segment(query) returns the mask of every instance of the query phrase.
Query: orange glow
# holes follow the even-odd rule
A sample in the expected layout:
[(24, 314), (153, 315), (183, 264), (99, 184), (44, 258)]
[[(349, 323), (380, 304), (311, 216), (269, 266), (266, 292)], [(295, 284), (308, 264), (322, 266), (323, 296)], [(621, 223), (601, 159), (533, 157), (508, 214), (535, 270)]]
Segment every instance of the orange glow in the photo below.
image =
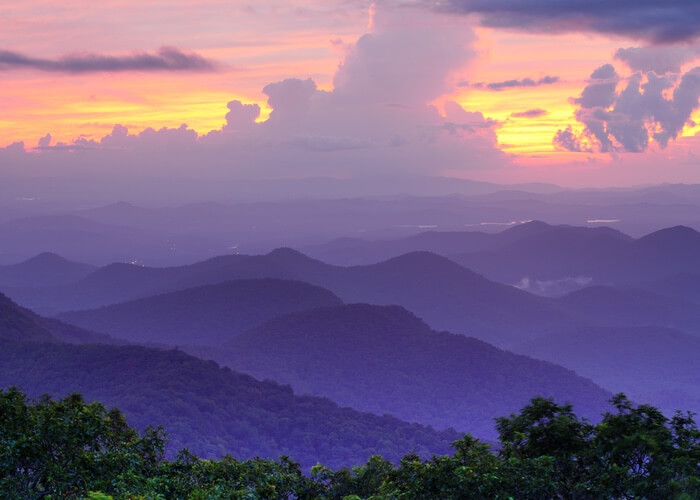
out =
[[(581, 153), (566, 153), (555, 150), (552, 141), (557, 131), (576, 124), (573, 115), (575, 108), (569, 99), (579, 95), (589, 74), (597, 67), (611, 60), (618, 43), (605, 38), (571, 34), (556, 37), (530, 34), (517, 34), (483, 28), (478, 28), (476, 45), (478, 56), (468, 83), (486, 83), (527, 78), (537, 80), (545, 76), (560, 77), (557, 83), (531, 87), (518, 87), (497, 92), (464, 86), (454, 97), (465, 109), (481, 111), (485, 117), (499, 121), (501, 125), (496, 131), (500, 148), (511, 154), (536, 158), (540, 161), (544, 158), (556, 155), (558, 161), (562, 161), (564, 156), (581, 157)], [(534, 109), (544, 109), (548, 114), (533, 118), (515, 117), (511, 114)]]
[(332, 77), (342, 57), (338, 47), (352, 42), (366, 30), (367, 11), (359, 6), (328, 6), (309, 0), (290, 3), (274, 0), (254, 5), (242, 1), (204, 0), (195, 4), (184, 0), (143, 2), (128, 0), (112, 0), (104, 2), (36, 0), (0, 6), (0, 49), (12, 50), (35, 57), (55, 58), (67, 54), (86, 51), (104, 54), (127, 54), (135, 50), (152, 51), (163, 45), (174, 45), (216, 61), (220, 69), (212, 73), (144, 73), (140, 72), (79, 74), (54, 74), (22, 69), (3, 71), (3, 94), (0, 98), (0, 146), (23, 140), (29, 148), (48, 132), (55, 141), (70, 142), (79, 137), (98, 138), (109, 132), (115, 124), (124, 124), (134, 134), (146, 128), (177, 127), (184, 123), (201, 134), (220, 128), (225, 121), (228, 102), (235, 99), (261, 106), (261, 120), (266, 120), (270, 112), (262, 88), (269, 83), (288, 78), (312, 78), (322, 90), (332, 90)]
[[(114, 0), (98, 3), (81, 0), (67, 3), (47, 0), (26, 4), (15, 2), (0, 6), (0, 49), (8, 48), (39, 57), (54, 57), (87, 50), (108, 54), (124, 54), (137, 49), (151, 51), (163, 44), (179, 45), (220, 63), (219, 71), (208, 73), (105, 73), (70, 75), (23, 70), (3, 71), (3, 91), (0, 100), (0, 147), (21, 140), (29, 147), (35, 146), (39, 138), (50, 132), (54, 142), (70, 142), (79, 137), (97, 139), (109, 133), (115, 124), (122, 124), (135, 134), (147, 128), (178, 127), (184, 123), (202, 135), (224, 125), (228, 102), (235, 99), (261, 106), (259, 121), (265, 121), (271, 112), (262, 89), (266, 84), (289, 78), (312, 78), (321, 90), (333, 90), (333, 77), (344, 54), (344, 48), (372, 27), (375, 4), (347, 3), (350, 7), (304, 1), (293, 3), (274, 1), (251, 4), (241, 1), (205, 0), (195, 5), (184, 0), (143, 2)], [(541, 35), (476, 28), (475, 60), (454, 77), (455, 91), (435, 101), (439, 109), (445, 100), (454, 100), (469, 111), (477, 111), (501, 124), (495, 130), (499, 147), (518, 162), (527, 165), (581, 162), (606, 156), (586, 153), (572, 153), (555, 150), (552, 141), (557, 131), (570, 126), (580, 133), (581, 125), (575, 121), (571, 98), (579, 96), (592, 70), (612, 61), (616, 49), (631, 42), (591, 34)], [(490, 91), (456, 83), (466, 81), (470, 84), (529, 78), (537, 80), (545, 76), (560, 77), (555, 84)], [(681, 135), (688, 138), (700, 133), (700, 109), (693, 114), (694, 126), (686, 126)], [(532, 109), (544, 109), (547, 114), (530, 118), (513, 116)], [(621, 62), (614, 63), (620, 74), (627, 70)], [(148, 20), (142, 24), (132, 22), (134, 18)]]
[(312, 58), (307, 56), (303, 65), (296, 61), (286, 61), (270, 47), (270, 52), (260, 51), (257, 56), (259, 63), (241, 68), (234, 67), (218, 73), (186, 75), (152, 74), (139, 74), (49, 75), (37, 73), (24, 74), (5, 81), (3, 87), (4, 96), (0, 125), (0, 146), (22, 140), (30, 147), (35, 145), (38, 138), (50, 132), (55, 141), (70, 142), (79, 137), (98, 138), (109, 132), (115, 124), (123, 124), (134, 134), (146, 128), (177, 127), (184, 123), (201, 134), (220, 128), (225, 122), (228, 102), (236, 99), (246, 103), (256, 102), (261, 108), (261, 120), (265, 120), (270, 112), (262, 87), (267, 83), (291, 77), (313, 78), (321, 89), (332, 90), (332, 76), (338, 64), (337, 56), (329, 50), (327, 57)]

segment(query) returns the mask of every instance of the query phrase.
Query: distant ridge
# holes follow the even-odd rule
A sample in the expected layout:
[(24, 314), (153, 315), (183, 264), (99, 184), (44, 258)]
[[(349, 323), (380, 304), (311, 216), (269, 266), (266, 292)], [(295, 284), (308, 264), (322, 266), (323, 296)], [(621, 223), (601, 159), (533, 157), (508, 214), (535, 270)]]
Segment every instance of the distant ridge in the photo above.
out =
[(0, 286), (13, 287), (35, 287), (65, 285), (78, 281), (96, 269), (94, 266), (70, 261), (54, 253), (48, 252), (43, 252), (23, 262), (12, 265), (0, 266)]
[(141, 343), (155, 342), (170, 345), (199, 344), (214, 345), (229, 340), (240, 333), (278, 315), (308, 309), (343, 304), (340, 299), (327, 290), (301, 282), (275, 279), (247, 279), (230, 281), (183, 290), (85, 311), (69, 312), (59, 315), (60, 319), (82, 327)]
[(604, 385), (627, 393), (630, 397), (656, 405), (669, 412), (680, 409), (700, 412), (700, 371), (696, 368), (700, 357), (700, 338), (674, 329), (655, 326), (625, 326), (621, 327), (582, 327), (566, 330), (528, 342), (517, 348), (518, 352), (564, 365)]
[(439, 432), (424, 426), (403, 422), (393, 417), (372, 415), (339, 406), (325, 399), (294, 395), (290, 388), (270, 382), (258, 382), (251, 377), (194, 357), (177, 350), (164, 350), (135, 346), (119, 346), (98, 344), (72, 345), (62, 341), (68, 329), (79, 329), (34, 315), (0, 294), (0, 388), (18, 386), (32, 397), (48, 394), (58, 397), (75, 392), (81, 392), (88, 401), (99, 400), (108, 407), (117, 406), (124, 411), (130, 423), (140, 429), (150, 425), (163, 425), (169, 434), (170, 455), (185, 447), (203, 457), (212, 458), (230, 454), (239, 458), (293, 456), (307, 469), (320, 461), (336, 467), (359, 465), (377, 453), (397, 462), (405, 453), (416, 452), (425, 457), (447, 453), (449, 444), (461, 436), (452, 430)]
[(412, 252), (375, 265), (346, 267), (330, 265), (310, 258), (290, 248), (282, 248), (260, 256), (231, 255), (218, 257), (192, 265), (168, 268), (151, 268), (121, 264), (114, 264), (96, 271), (79, 282), (68, 287), (26, 292), (17, 295), (18, 301), (43, 312), (50, 306), (63, 311), (88, 309), (233, 279), (270, 278), (298, 280), (327, 289), (346, 302), (363, 302), (380, 305), (396, 304), (407, 308), (426, 320), (433, 327), (471, 335), (501, 345), (517, 342), (568, 325), (581, 323), (581, 319), (552, 302), (506, 285), (490, 281), (476, 273), (448, 259), (429, 252)]
[(304, 311), (275, 318), (233, 339), (223, 347), (211, 350), (194, 348), (194, 352), (204, 356), (210, 356), (238, 370), (291, 385), (295, 391), (328, 397), (341, 404), (378, 414), (390, 413), (404, 419), (444, 428), (451, 427), (487, 438), (495, 437), (492, 418), (514, 411), (535, 394), (573, 402), (582, 413), (594, 418), (605, 408), (610, 394), (589, 381), (564, 368), (507, 352), (473, 338), (432, 330), (416, 316), (399, 306), (376, 306), (365, 304), (351, 304), (342, 306)]
[(90, 343), (102, 343), (109, 344), (116, 343), (115, 340), (106, 335), (94, 333), (53, 319), (42, 317), (18, 305), (6, 296), (0, 293), (0, 340), (49, 343), (64, 342), (77, 344)]
[(601, 325), (616, 326), (643, 326), (650, 325), (669, 328), (680, 329), (688, 332), (700, 334), (700, 308), (696, 302), (679, 297), (668, 296), (640, 289), (624, 288), (617, 288), (599, 285), (585, 288), (557, 299), (558, 303), (574, 312), (587, 315), (594, 322)]

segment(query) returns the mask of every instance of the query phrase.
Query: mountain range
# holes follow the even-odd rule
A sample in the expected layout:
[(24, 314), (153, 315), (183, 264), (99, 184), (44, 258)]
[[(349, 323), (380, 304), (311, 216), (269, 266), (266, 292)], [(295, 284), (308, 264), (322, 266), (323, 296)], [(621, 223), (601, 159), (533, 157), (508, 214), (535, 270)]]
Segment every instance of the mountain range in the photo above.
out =
[(277, 317), (234, 338), (222, 346), (212, 349), (194, 348), (193, 352), (201, 356), (208, 356), (228, 366), (261, 379), (272, 379), (292, 386), (296, 392), (328, 397), (340, 404), (377, 414), (389, 413), (405, 420), (429, 424), (437, 428), (452, 428), (484, 438), (495, 439), (494, 418), (514, 412), (534, 395), (569, 401), (584, 415), (595, 420), (606, 407), (612, 394), (562, 367), (504, 351), (476, 339), (431, 329), (413, 314), (398, 306), (376, 306), (365, 304), (352, 304), (293, 313)]
[(143, 343), (151, 342), (171, 345), (194, 344), (215, 345), (223, 343), (242, 332), (278, 315), (302, 310), (339, 305), (343, 302), (328, 290), (301, 282), (275, 279), (243, 279), (202, 286), (103, 307), (91, 310), (63, 313), (58, 318), (81, 327), (105, 333), (134, 342)]
[[(171, 268), (152, 268), (123, 264), (113, 264), (97, 270), (79, 282), (67, 286), (38, 289), (7, 290), (14, 299), (26, 306), (46, 314), (93, 308), (235, 279), (270, 278), (299, 280), (327, 289), (346, 303), (363, 302), (380, 305), (400, 305), (415, 313), (433, 327), (466, 334), (500, 345), (520, 342), (569, 325), (582, 323), (583, 319), (552, 301), (503, 284), (490, 281), (446, 258), (427, 252), (414, 252), (375, 265), (346, 267), (328, 265), (290, 249), (278, 249), (263, 256), (232, 255), (219, 257), (191, 265)], [(133, 314), (138, 304), (81, 314), (93, 318), (113, 314), (117, 321), (130, 322), (117, 312), (125, 307)], [(98, 323), (84, 324), (94, 326)]]
[(460, 437), (454, 430), (436, 431), (429, 427), (404, 422), (389, 416), (377, 416), (338, 406), (327, 399), (295, 395), (290, 388), (269, 381), (264, 382), (176, 350), (165, 350), (136, 346), (121, 346), (98, 344), (74, 345), (61, 341), (58, 329), (46, 329), (40, 317), (30, 315), (7, 299), (2, 298), (0, 332), (0, 387), (17, 386), (34, 398), (46, 393), (58, 398), (72, 392), (80, 392), (89, 400), (99, 400), (109, 407), (116, 406), (123, 410), (130, 423), (140, 429), (148, 425), (162, 425), (168, 431), (171, 455), (184, 447), (204, 457), (218, 457), (231, 453), (239, 458), (293, 456), (307, 468), (321, 461), (336, 467), (362, 464), (373, 454), (380, 454), (395, 461), (412, 450), (423, 456), (448, 452), (450, 443)]
[(700, 356), (700, 337), (669, 328), (650, 326), (622, 327), (580, 327), (544, 336), (517, 347), (517, 352), (563, 365), (605, 387), (624, 392), (638, 401), (644, 401), (664, 409), (670, 414), (679, 409), (700, 412), (700, 370), (696, 369)]

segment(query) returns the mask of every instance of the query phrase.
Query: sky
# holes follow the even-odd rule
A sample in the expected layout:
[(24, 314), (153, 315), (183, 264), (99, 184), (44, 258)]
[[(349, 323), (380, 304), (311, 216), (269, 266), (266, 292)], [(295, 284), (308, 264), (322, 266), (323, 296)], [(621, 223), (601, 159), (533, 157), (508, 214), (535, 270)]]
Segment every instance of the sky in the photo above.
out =
[(696, 1), (507, 0), (325, 1), (138, 1), (125, 0), (83, 1), (28, 0), (0, 3), (0, 177), (119, 176), (136, 179), (140, 176), (221, 179), (268, 179), (314, 177), (354, 178), (437, 175), (504, 183), (549, 182), (567, 186), (622, 186), (669, 182), (700, 183), (700, 4)]

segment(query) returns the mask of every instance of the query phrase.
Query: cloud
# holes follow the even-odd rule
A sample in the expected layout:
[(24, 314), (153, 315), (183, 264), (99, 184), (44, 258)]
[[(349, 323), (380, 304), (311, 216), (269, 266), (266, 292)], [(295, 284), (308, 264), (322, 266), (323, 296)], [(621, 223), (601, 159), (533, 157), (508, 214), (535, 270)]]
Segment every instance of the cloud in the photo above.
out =
[(555, 149), (576, 152), (591, 152), (591, 149), (583, 146), (580, 139), (573, 131), (571, 126), (569, 126), (563, 130), (558, 130), (553, 139), (553, 144)]
[(523, 277), (519, 282), (514, 285), (517, 288), (539, 295), (551, 297), (557, 297), (580, 289), (590, 285), (593, 281), (592, 277), (584, 276), (578, 276), (574, 277), (563, 277), (559, 279), (547, 280), (539, 280), (528, 277)]
[(620, 79), (616, 72), (615, 68), (610, 64), (605, 64), (594, 71), (591, 75), (588, 85), (584, 88), (580, 97), (574, 99), (574, 102), (584, 108), (606, 107), (611, 106), (615, 99), (615, 93), (617, 85)]
[(500, 91), (513, 88), (533, 87), (552, 84), (561, 80), (558, 76), (546, 76), (536, 80), (529, 78), (525, 78), (520, 80), (514, 79), (504, 81), (488, 83), (479, 82), (470, 85), (466, 82), (461, 82), (459, 86), (472, 86), (470, 87), (496, 91)]
[(38, 143), (38, 147), (41, 148), (50, 147), (52, 139), (51, 133), (47, 133), (47, 134), (39, 139)]
[(697, 39), (700, 34), (700, 3), (695, 0), (649, 0), (645, 1), (631, 0), (592, 0), (588, 1), (574, 0), (532, 0), (527, 2), (520, 0), (446, 0), (432, 3), (435, 9), (445, 12), (480, 15), (482, 24), (486, 26), (536, 32), (558, 33), (571, 32), (589, 32), (620, 36), (647, 41), (653, 44), (666, 44)]
[(225, 117), (226, 123), (222, 129), (231, 132), (240, 132), (249, 131), (255, 126), (255, 121), (260, 115), (260, 108), (258, 104), (244, 104), (239, 101), (232, 101), (227, 104), (229, 111)]
[(468, 64), (476, 55), (472, 45), (476, 38), (470, 28), (459, 21), (432, 15), (426, 17), (426, 13), (421, 9), (405, 5), (392, 7), (385, 2), (374, 5), (371, 32), (361, 36), (350, 50), (334, 77), (335, 96), (339, 99), (360, 99), (366, 102), (422, 106), (452, 90), (448, 83), (448, 76)]
[(634, 71), (639, 71), (646, 72), (653, 71), (660, 75), (666, 73), (680, 73), (682, 65), (696, 59), (700, 58), (700, 45), (694, 46), (674, 46), (660, 47), (656, 46), (644, 47), (635, 47), (621, 48), (616, 51), (614, 57), (628, 65)]
[[(595, 149), (601, 152), (613, 152), (617, 151), (638, 152), (646, 151), (652, 139), (663, 148), (672, 140), (677, 138), (689, 121), (694, 110), (700, 106), (700, 66), (682, 74), (667, 74), (659, 76), (654, 72), (636, 72), (624, 82), (620, 78), (611, 64), (599, 68), (592, 74), (589, 83), (583, 90), (580, 97), (572, 101), (580, 106), (575, 113), (576, 119), (585, 126), (581, 136), (575, 136), (570, 127), (565, 130), (559, 130), (554, 138), (555, 146), (572, 151)], [(619, 83), (624, 83), (624, 87), (617, 91)]]
[(547, 110), (537, 108), (536, 109), (532, 109), (520, 112), (511, 113), (511, 117), (520, 118), (536, 118), (544, 116), (548, 114)]
[[(147, 129), (135, 134), (119, 124), (105, 137), (95, 139), (79, 138), (68, 144), (59, 143), (25, 155), (20, 161), (10, 162), (15, 170), (24, 174), (62, 170), (74, 174), (114, 172), (127, 176), (192, 176), (215, 179), (263, 179), (319, 176), (342, 177), (400, 176), (455, 174), (477, 169), (487, 169), (509, 163), (509, 157), (499, 150), (494, 129), (498, 124), (453, 102), (444, 103), (444, 117), (431, 103), (438, 97), (452, 92), (456, 75), (463, 74), (475, 56), (472, 46), (476, 36), (459, 18), (444, 16), (415, 7), (378, 3), (374, 12), (372, 29), (347, 48), (346, 54), (334, 77), (332, 91), (321, 90), (311, 78), (290, 78), (268, 84), (262, 89), (271, 110), (266, 120), (260, 120), (261, 106), (233, 100), (221, 108), (226, 120), (220, 129), (201, 135), (184, 125), (178, 128)], [(0, 165), (5, 165), (3, 154), (0, 150)]]
[(114, 72), (137, 71), (211, 71), (215, 69), (215, 63), (195, 53), (190, 52), (186, 53), (172, 47), (162, 47), (155, 53), (140, 52), (122, 56), (113, 56), (85, 53), (67, 55), (57, 59), (33, 58), (13, 51), (0, 51), (0, 70), (25, 69), (31, 69), (50, 72), (73, 73)]

